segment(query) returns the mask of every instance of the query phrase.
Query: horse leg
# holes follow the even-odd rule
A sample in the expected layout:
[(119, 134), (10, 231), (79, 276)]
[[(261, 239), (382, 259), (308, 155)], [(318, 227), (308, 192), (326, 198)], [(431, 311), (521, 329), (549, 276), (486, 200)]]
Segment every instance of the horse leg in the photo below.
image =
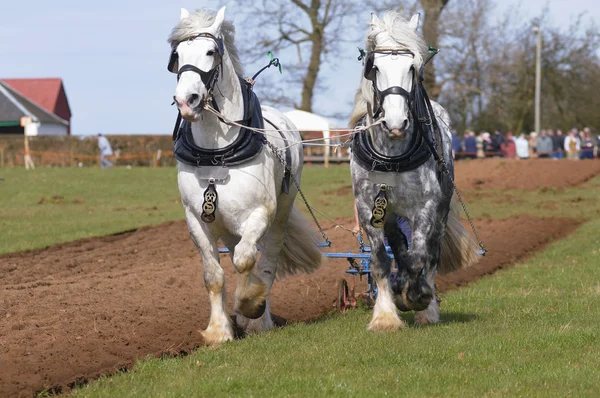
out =
[(373, 315), (368, 327), (372, 331), (394, 331), (406, 325), (399, 317), (394, 303), (390, 284), (391, 264), (391, 260), (385, 249), (384, 230), (375, 228), (370, 225), (371, 211), (364, 200), (357, 200), (358, 213), (361, 224), (367, 235), (371, 248), (371, 266), (374, 278), (378, 288), (378, 292), (373, 311)]
[[(391, 217), (384, 223), (384, 232), (392, 251), (396, 263), (398, 267), (397, 273), (390, 276), (391, 288), (393, 292), (400, 292), (407, 284), (409, 279), (408, 270), (411, 260), (408, 251), (408, 241), (403, 232), (399, 229), (396, 221), (396, 217)], [(396, 306), (402, 311), (409, 311), (409, 309), (404, 306), (401, 300), (396, 300)]]
[[(439, 319), (437, 312), (438, 305), (435, 301), (435, 292), (434, 279), (440, 257), (441, 239), (443, 237), (447, 212), (447, 203), (437, 203), (430, 200), (415, 218), (411, 254), (412, 262), (409, 268), (409, 282), (402, 290), (401, 295), (403, 303), (410, 309), (417, 311), (424, 311), (430, 314), (426, 317), (432, 322)], [(426, 315), (419, 315), (420, 320)]]
[(237, 286), (235, 294), (235, 311), (244, 316), (251, 319), (256, 319), (264, 314), (266, 307), (266, 300), (268, 293), (267, 285), (252, 272), (257, 258), (257, 244), (264, 235), (268, 228), (270, 221), (267, 211), (263, 208), (258, 208), (249, 216), (245, 223), (245, 228), (239, 243), (236, 245), (233, 256), (233, 262), (236, 270), (239, 274)]
[[(436, 212), (437, 214), (435, 226), (428, 240), (428, 245), (432, 256), (430, 260), (431, 264), (427, 267), (425, 275), (425, 282), (431, 289), (433, 297), (426, 310), (415, 312), (415, 322), (422, 325), (439, 323), (439, 303), (436, 296), (435, 276), (440, 259), (441, 243), (446, 230), (446, 225), (450, 208), (450, 199), (441, 201), (438, 205)], [(452, 190), (446, 197), (451, 198)]]
[(246, 333), (257, 333), (269, 330), (275, 326), (270, 311), (270, 291), (276, 277), (277, 266), (284, 244), (284, 240), (286, 236), (286, 231), (289, 225), (289, 219), (294, 205), (295, 195), (280, 194), (277, 207), (277, 212), (274, 220), (264, 238), (261, 245), (262, 250), (261, 257), (257, 265), (257, 275), (266, 285), (267, 293), (265, 309), (263, 315), (256, 319), (249, 319), (242, 315), (238, 315), (236, 319), (238, 325), (244, 329)]
[[(270, 291), (276, 276), (277, 266), (277, 262), (282, 249), (287, 223), (287, 213), (285, 217), (277, 217), (263, 240), (261, 257), (257, 265), (257, 275), (264, 283), (267, 289), (267, 293), (264, 313), (258, 319), (250, 319), (240, 314), (237, 315), (236, 320), (237, 324), (247, 333), (258, 333), (269, 330), (275, 326), (271, 316), (269, 299)], [(289, 204), (293, 205), (293, 201)]]
[[(398, 286), (401, 291), (395, 290), (398, 295), (396, 299), (399, 304), (407, 310), (421, 311), (427, 309), (434, 296), (433, 278), (439, 260), (440, 252), (440, 244), (441, 230), (437, 221), (436, 212), (436, 203), (433, 201), (429, 201), (416, 216), (413, 221), (412, 244), (410, 251), (410, 256), (411, 260), (407, 269), (408, 273), (408, 277), (406, 281), (402, 286)], [(434, 274), (427, 278), (430, 273)]]
[(422, 325), (434, 324), (439, 322), (439, 305), (438, 301), (436, 297), (436, 290), (434, 280), (435, 274), (435, 270), (426, 273), (426, 281), (428, 285), (432, 287), (433, 298), (425, 310), (415, 312), (415, 323)]
[(276, 275), (277, 259), (282, 246), (285, 229), (274, 228), (272, 226), (264, 240), (263, 249), (260, 260), (257, 265), (257, 275), (264, 283), (266, 287), (266, 298), (264, 312), (261, 316), (256, 319), (251, 319), (241, 314), (237, 314), (236, 319), (236, 324), (249, 334), (254, 333), (258, 333), (269, 330), (275, 326), (271, 316), (269, 299), (270, 291)]
[(199, 222), (195, 215), (190, 210), (186, 209), (186, 218), (189, 232), (192, 240), (199, 251), (203, 262), (205, 286), (208, 292), (211, 306), (211, 310), (209, 324), (206, 330), (201, 332), (204, 339), (207, 344), (214, 345), (233, 339), (233, 331), (230, 319), (226, 311), (226, 301), (224, 272), (220, 265), (219, 260), (218, 249), (216, 240), (208, 238), (212, 235), (207, 230), (204, 224)]

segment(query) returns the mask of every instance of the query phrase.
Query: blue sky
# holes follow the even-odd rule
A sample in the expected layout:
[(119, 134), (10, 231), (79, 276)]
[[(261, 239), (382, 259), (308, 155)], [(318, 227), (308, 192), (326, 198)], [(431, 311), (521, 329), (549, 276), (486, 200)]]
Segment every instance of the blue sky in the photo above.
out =
[[(3, 2), (0, 6), (0, 78), (62, 77), (73, 113), (72, 132), (76, 135), (87, 135), (102, 132), (106, 134), (170, 134), (176, 115), (176, 109), (170, 106), (175, 86), (175, 77), (166, 71), (169, 49), (166, 38), (179, 17), (179, 10), (182, 6), (191, 10), (202, 7), (216, 9), (226, 1), (205, 0), (201, 1), (130, 0), (126, 1), (105, 0), (101, 2), (65, 0), (43, 1), (35, 0)], [(355, 46), (362, 43), (350, 43), (344, 57), (334, 66), (325, 66), (321, 79), (326, 84), (315, 100), (314, 111), (321, 109), (327, 114), (338, 112), (349, 113), (353, 94), (358, 84), (361, 66), (356, 60)], [(519, 5), (522, 16), (527, 19), (538, 15), (544, 5), (549, 4), (551, 22), (568, 24), (579, 12), (588, 11), (588, 17), (600, 23), (600, 1), (580, 0), (530, 0)], [(520, 2), (498, 0), (497, 15), (514, 6)], [(229, 6), (225, 18), (236, 20), (235, 8)], [(237, 40), (252, 40), (251, 35), (246, 36), (238, 29)], [(246, 65), (246, 73), (251, 74), (259, 67), (255, 65)], [(368, 20), (370, 10), (364, 10), (364, 21)], [(276, 77), (270, 77), (266, 81), (276, 83)]]

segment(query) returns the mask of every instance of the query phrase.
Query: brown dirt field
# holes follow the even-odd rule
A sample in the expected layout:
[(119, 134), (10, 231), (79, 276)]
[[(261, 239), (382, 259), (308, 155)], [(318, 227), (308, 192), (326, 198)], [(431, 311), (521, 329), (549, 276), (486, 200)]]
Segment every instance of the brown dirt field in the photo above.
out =
[[(184, 222), (180, 221), (106, 237), (89, 239), (57, 245), (46, 249), (0, 256), (0, 281), (2, 296), (0, 303), (0, 396), (30, 396), (46, 387), (57, 393), (66, 391), (73, 385), (104, 373), (130, 366), (134, 360), (150, 355), (186, 352), (203, 344), (199, 329), (206, 327), (209, 315), (207, 295), (204, 288), (199, 257), (188, 235)], [(478, 220), (477, 225), (490, 253), (475, 267), (446, 275), (438, 280), (440, 291), (454, 288), (506, 267), (544, 247), (547, 243), (567, 235), (577, 227), (578, 221), (559, 219), (544, 219), (523, 216), (504, 220)], [(274, 314), (290, 321), (303, 321), (316, 318), (330, 311), (337, 294), (337, 285), (347, 266), (346, 260), (329, 260), (316, 274), (296, 276), (276, 283), (273, 291), (272, 310)], [(348, 232), (329, 227), (328, 234), (334, 243), (333, 251), (357, 251), (356, 241)], [(222, 259), (228, 280), (230, 304), (235, 278), (229, 257), (224, 255)]]
[(481, 189), (495, 189), (499, 190), (510, 189), (527, 189), (531, 190), (543, 188), (565, 188), (577, 186), (600, 174), (600, 161), (596, 159), (588, 161), (557, 161), (550, 159), (536, 159), (522, 160), (494, 158), (487, 159), (463, 160), (455, 162), (456, 183), (460, 190)]

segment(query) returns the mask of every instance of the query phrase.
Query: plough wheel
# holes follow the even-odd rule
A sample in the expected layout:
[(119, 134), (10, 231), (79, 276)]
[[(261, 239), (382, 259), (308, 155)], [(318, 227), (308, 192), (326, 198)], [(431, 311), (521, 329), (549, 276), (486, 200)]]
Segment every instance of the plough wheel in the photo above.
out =
[(344, 312), (348, 309), (350, 305), (349, 292), (348, 285), (345, 279), (341, 279), (339, 283), (338, 290), (337, 308), (342, 312)]

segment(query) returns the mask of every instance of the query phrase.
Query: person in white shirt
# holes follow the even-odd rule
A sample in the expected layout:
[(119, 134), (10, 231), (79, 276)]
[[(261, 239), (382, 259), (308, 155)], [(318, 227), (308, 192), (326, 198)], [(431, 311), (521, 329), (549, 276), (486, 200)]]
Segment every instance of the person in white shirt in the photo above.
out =
[(573, 128), (565, 139), (564, 144), (564, 148), (567, 155), (567, 159), (574, 160), (579, 160), (579, 152), (581, 149), (581, 145), (579, 137), (577, 135), (577, 129)]
[(525, 134), (521, 133), (518, 138), (515, 139), (516, 151), (517, 156), (521, 159), (528, 159), (529, 157), (529, 143), (527, 139), (525, 138)]
[(100, 151), (100, 164), (101, 168), (110, 167), (114, 165), (106, 158), (111, 155), (112, 157), (113, 153), (110, 143), (106, 137), (101, 134), (98, 134), (98, 144)]

